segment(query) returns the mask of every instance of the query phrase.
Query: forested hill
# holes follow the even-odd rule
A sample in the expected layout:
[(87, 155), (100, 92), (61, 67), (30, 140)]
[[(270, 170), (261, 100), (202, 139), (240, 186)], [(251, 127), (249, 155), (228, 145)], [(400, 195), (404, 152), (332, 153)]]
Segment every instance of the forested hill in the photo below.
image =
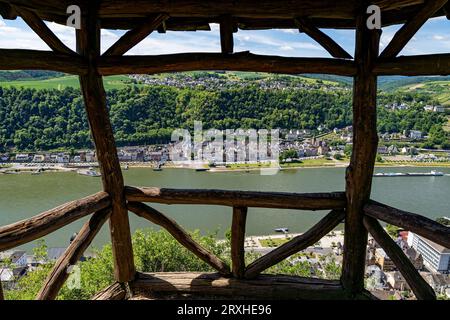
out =
[[(240, 128), (259, 128), (316, 129), (321, 125), (330, 129), (343, 127), (351, 124), (351, 92), (347, 90), (334, 90), (312, 89), (267, 90), (257, 86), (251, 86), (213, 90), (186, 88), (176, 88), (168, 86), (155, 85), (153, 86), (131, 86), (125, 89), (107, 91), (108, 103), (116, 138), (119, 145), (132, 145), (168, 142), (173, 128), (192, 128), (194, 120), (202, 120), (205, 128), (227, 129)], [(83, 148), (92, 147), (81, 95), (78, 89), (68, 88), (61, 90), (45, 90), (6, 88), (0, 88), (0, 153), (11, 149), (22, 150), (45, 150), (61, 148)], [(391, 111), (380, 107), (379, 118), (379, 126), (382, 131), (398, 132), (403, 130), (414, 129), (428, 132), (435, 123), (440, 125), (446, 121), (445, 116), (423, 111), (423, 104), (431, 101), (431, 95), (418, 95), (410, 93), (380, 95), (379, 104), (383, 105), (398, 101), (407, 101), (411, 106), (409, 110)]]

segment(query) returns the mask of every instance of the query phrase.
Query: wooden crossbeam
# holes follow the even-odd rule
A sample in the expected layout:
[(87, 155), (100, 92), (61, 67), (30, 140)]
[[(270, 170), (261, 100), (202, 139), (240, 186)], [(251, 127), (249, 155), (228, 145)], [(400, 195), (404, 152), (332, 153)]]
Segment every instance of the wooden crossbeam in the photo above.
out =
[(256, 260), (247, 267), (245, 274), (245, 279), (251, 279), (257, 277), (261, 272), (285, 259), (290, 256), (314, 244), (335, 228), (345, 218), (345, 214), (343, 210), (333, 210), (315, 225), (305, 233), (298, 236)]
[(306, 18), (299, 17), (294, 20), (300, 31), (305, 33), (317, 42), (335, 58), (352, 59), (352, 56), (347, 52), (337, 43), (334, 40), (319, 29)]
[(78, 56), (70, 56), (66, 54), (62, 54), (49, 51), (28, 50), (20, 49), (0, 49), (0, 70), (49, 70), (67, 73), (76, 75), (85, 74), (87, 71), (87, 65), (84, 60), (84, 59)]
[(70, 202), (53, 209), (44, 212), (34, 217), (15, 223), (6, 226), (0, 227), (0, 251), (7, 250), (24, 244), (40, 238), (57, 230), (96, 211), (109, 207), (111, 203), (109, 195), (103, 191), (82, 199)]
[(243, 278), (245, 271), (245, 252), (244, 248), (245, 242), (245, 231), (246, 225), (247, 211), (248, 211), (246, 207), (234, 207), (233, 210), (232, 226), (231, 231), (231, 249), (232, 267), (233, 275), (238, 278)]
[(450, 75), (450, 54), (436, 54), (432, 55), (402, 56), (396, 58), (388, 59), (378, 59), (373, 71), (376, 75), (403, 75), (408, 76), (431, 75)]
[(139, 216), (148, 220), (166, 229), (176, 240), (199, 258), (221, 273), (223, 275), (228, 276), (231, 274), (229, 266), (219, 258), (196, 242), (186, 231), (173, 220), (157, 210), (142, 203), (136, 202), (128, 202), (128, 209)]
[(256, 207), (285, 209), (316, 210), (343, 209), (346, 205), (344, 193), (340, 192), (324, 193), (304, 193), (270, 192), (224, 190), (210, 189), (178, 189), (166, 188), (144, 187), (139, 188), (126, 186), (125, 190), (127, 201), (151, 202), (169, 204), (191, 204), (218, 205), (236, 207)]
[(412, 38), (417, 32), (426, 22), (429, 18), (446, 4), (448, 0), (428, 0), (424, 5), (423, 9), (421, 10), (413, 17), (396, 33), (391, 41), (388, 45), (383, 51), (380, 55), (381, 58), (391, 58), (396, 57)]
[(417, 299), (424, 300), (435, 300), (436, 296), (433, 290), (418, 272), (415, 268), (413, 264), (400, 248), (385, 231), (375, 218), (365, 216), (363, 220), (364, 225), (368, 231), (373, 236), (375, 240), (385, 251), (407, 282), (414, 293)]
[(264, 72), (288, 74), (315, 73), (313, 74), (333, 74), (347, 76), (353, 76), (357, 72), (353, 61), (339, 59), (317, 58), (290, 58), (275, 56), (269, 56), (257, 55), (246, 52), (232, 54), (208, 53), (189, 53), (148, 56), (122, 56), (118, 57), (114, 56), (100, 58), (98, 62), (98, 70), (102, 75), (135, 74), (154, 74), (168, 72), (177, 72), (197, 70), (222, 70)]
[(365, 214), (369, 216), (400, 227), (418, 234), (447, 248), (450, 248), (450, 228), (421, 215), (397, 209), (371, 200), (364, 208)]
[(72, 55), (76, 55), (76, 53), (66, 46), (48, 27), (40, 18), (37, 14), (32, 11), (19, 7), (15, 7), (15, 10), (35, 33), (54, 51), (58, 53), (62, 53)]
[(235, 28), (234, 25), (233, 19), (231, 16), (227, 15), (221, 18), (220, 27), (220, 33), (221, 45), (222, 53), (225, 54), (232, 54), (234, 50), (234, 44), (233, 33)]
[(96, 212), (89, 221), (85, 223), (80, 231), (61, 257), (57, 261), (40, 290), (37, 296), (36, 300), (54, 300), (57, 296), (60, 290), (69, 276), (70, 267), (75, 266), (100, 230), (109, 217), (111, 212), (110, 208)]
[(170, 17), (166, 14), (158, 14), (155, 16), (149, 17), (148, 20), (143, 23), (137, 27), (127, 32), (104, 53), (105, 56), (120, 56), (124, 54), (135, 46), (149, 35), (161, 25), (165, 21)]
[(13, 8), (12, 7), (12, 6), (6, 3), (0, 2), (0, 14), (4, 19), (8, 19), (12, 20), (17, 18), (17, 14)]

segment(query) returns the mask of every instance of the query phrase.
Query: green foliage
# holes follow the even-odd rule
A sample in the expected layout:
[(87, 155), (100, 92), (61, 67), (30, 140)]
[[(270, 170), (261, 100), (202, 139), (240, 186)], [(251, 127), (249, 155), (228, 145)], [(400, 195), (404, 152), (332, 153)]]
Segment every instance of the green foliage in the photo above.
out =
[(396, 239), (398, 236), (399, 231), (402, 230), (398, 227), (393, 225), (387, 224), (386, 226), (386, 230), (391, 237)]
[(279, 156), (279, 160), (282, 162), (286, 161), (288, 159), (293, 159), (298, 158), (298, 154), (296, 150), (294, 149), (290, 149), (283, 151)]

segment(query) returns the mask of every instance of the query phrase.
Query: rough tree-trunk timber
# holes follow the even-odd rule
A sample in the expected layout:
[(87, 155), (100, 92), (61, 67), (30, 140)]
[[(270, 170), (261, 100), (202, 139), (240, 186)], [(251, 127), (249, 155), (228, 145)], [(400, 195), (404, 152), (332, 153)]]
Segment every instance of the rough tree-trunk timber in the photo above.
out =
[(233, 37), (234, 25), (233, 19), (231, 16), (227, 15), (222, 17), (220, 25), (220, 29), (221, 49), (223, 54), (232, 54), (234, 50), (234, 41)]
[(306, 18), (299, 17), (295, 19), (295, 22), (300, 31), (306, 34), (318, 43), (334, 57), (337, 58), (352, 59), (352, 56), (347, 52), (337, 43), (330, 37), (316, 27)]
[(33, 31), (55, 52), (60, 53), (71, 55), (76, 55), (76, 53), (67, 47), (47, 26), (34, 12), (23, 8), (16, 7), (15, 11), (19, 13), (22, 18)]
[(364, 208), (364, 213), (369, 216), (418, 234), (447, 248), (450, 248), (450, 228), (443, 225), (424, 216), (394, 208), (371, 200)]
[(97, 212), (93, 215), (89, 221), (85, 223), (79, 233), (72, 242), (64, 253), (58, 260), (46, 280), (38, 294), (36, 300), (54, 300), (57, 296), (60, 290), (69, 276), (69, 269), (71, 266), (75, 266), (100, 230), (103, 225), (107, 220), (112, 210), (108, 208)]
[(120, 56), (124, 54), (135, 46), (149, 35), (160, 26), (163, 22), (169, 18), (169, 16), (165, 14), (158, 14), (155, 16), (149, 17), (147, 21), (144, 22), (139, 26), (129, 31), (124, 35), (107, 50), (104, 54), (106, 56)]
[(245, 207), (233, 207), (233, 213), (231, 233), (231, 249), (232, 267), (233, 275), (238, 278), (243, 278), (245, 271), (245, 252), (244, 248), (245, 240), (245, 233), (247, 214), (248, 209)]
[(109, 207), (111, 204), (110, 196), (105, 192), (99, 192), (99, 193), (74, 201), (67, 203), (47, 211), (28, 219), (11, 224), (6, 226), (0, 227), (0, 251), (7, 250), (24, 244), (40, 238), (57, 230), (96, 211)]
[(414, 293), (417, 299), (424, 300), (435, 300), (436, 296), (433, 290), (418, 272), (411, 261), (404, 253), (401, 248), (397, 245), (381, 226), (376, 219), (366, 216), (363, 221), (366, 228), (371, 234), (375, 240), (385, 251), (407, 282)]
[(407, 44), (413, 37), (417, 32), (426, 22), (429, 18), (446, 4), (448, 0), (427, 0), (424, 5), (423, 9), (418, 12), (414, 17), (411, 17), (409, 21), (396, 33), (391, 41), (388, 45), (383, 51), (380, 55), (381, 58), (391, 58), (396, 57)]
[(218, 205), (236, 207), (257, 207), (287, 209), (312, 210), (321, 210), (344, 209), (346, 205), (345, 193), (341, 192), (323, 193), (308, 193), (264, 192), (223, 190), (209, 189), (179, 189), (148, 187), (143, 187), (139, 188), (126, 186), (125, 190), (127, 201), (144, 202), (149, 202), (169, 204), (191, 204)]
[(265, 72), (289, 74), (314, 73), (317, 74), (331, 74), (347, 76), (353, 76), (357, 73), (354, 62), (349, 60), (322, 58), (293, 58), (274, 56), (268, 56), (252, 54), (248, 52), (241, 52), (232, 54), (210, 53), (189, 53), (147, 56), (112, 56), (100, 58), (98, 64), (99, 72), (103, 75), (113, 75), (139, 73), (146, 74), (154, 74), (168, 72), (176, 72), (200, 70), (220, 70)]
[(139, 202), (128, 202), (128, 209), (137, 215), (150, 221), (166, 229), (177, 241), (202, 260), (225, 276), (229, 276), (231, 274), (229, 266), (219, 258), (196, 242), (192, 238), (185, 230), (174, 221), (155, 209)]
[(377, 149), (378, 141), (376, 122), (377, 115), (376, 110), (377, 78), (372, 71), (378, 56), (380, 34), (380, 30), (369, 30), (366, 25), (366, 15), (364, 6), (364, 14), (360, 14), (357, 20), (355, 60), (358, 71), (354, 79), (353, 100), (353, 150), (349, 167), (347, 168), (346, 179), (347, 206), (346, 211), (344, 245), (343, 270), (341, 280), (346, 290), (352, 295), (357, 294), (364, 289), (364, 280), (366, 249), (368, 235), (363, 223), (363, 207), (370, 198), (372, 179)]
[(124, 193), (124, 184), (111, 124), (109, 118), (103, 81), (97, 70), (96, 60), (100, 55), (100, 29), (97, 15), (96, 2), (89, 2), (89, 6), (85, 12), (81, 30), (77, 30), (77, 51), (88, 60), (89, 66), (88, 74), (80, 77), (80, 83), (83, 94), (86, 111), (96, 150), (97, 157), (102, 175), (103, 188), (111, 196), (112, 206), (112, 213), (110, 219), (110, 227), (116, 279), (119, 282), (128, 282), (134, 278), (135, 272), (128, 213)]
[(344, 211), (340, 210), (334, 210), (331, 212), (305, 233), (296, 237), (288, 242), (273, 250), (255, 261), (248, 266), (245, 273), (245, 278), (253, 278), (259, 275), (263, 271), (272, 266), (280, 262), (290, 256), (314, 244), (335, 228), (345, 217)]

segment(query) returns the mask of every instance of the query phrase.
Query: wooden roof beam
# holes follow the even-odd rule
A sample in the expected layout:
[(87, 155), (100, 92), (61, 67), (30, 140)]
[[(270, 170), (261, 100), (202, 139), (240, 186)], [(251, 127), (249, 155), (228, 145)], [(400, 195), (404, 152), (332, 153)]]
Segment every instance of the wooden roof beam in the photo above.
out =
[(164, 13), (162, 14), (158, 14), (155, 16), (149, 17), (149, 19), (140, 25), (124, 34), (121, 38), (108, 49), (103, 55), (106, 56), (119, 56), (123, 55), (152, 33), (155, 30), (165, 21), (170, 17)]
[(450, 2), (446, 2), (448, 3), (443, 7), (444, 13), (445, 13), (448, 20), (450, 20)]
[(220, 26), (220, 33), (221, 45), (222, 53), (225, 54), (232, 54), (234, 51), (234, 44), (233, 33), (236, 28), (236, 24), (234, 22), (232, 17), (228, 15), (227, 16), (223, 16), (221, 19)]
[(345, 76), (353, 76), (356, 72), (356, 68), (353, 61), (337, 59), (323, 58), (291, 58), (276, 56), (255, 55), (248, 52), (241, 52), (232, 54), (210, 53), (190, 53), (147, 56), (126, 56), (102, 57), (98, 62), (98, 67), (100, 74), (104, 75), (133, 74), (154, 74), (168, 72), (177, 72), (199, 70), (226, 70), (235, 71), (268, 72), (286, 74), (299, 74), (304, 73), (327, 74), (333, 74)]
[(426, 22), (430, 18), (447, 3), (448, 0), (428, 0), (420, 11), (416, 14), (396, 33), (394, 37), (389, 44), (380, 55), (381, 58), (391, 58), (396, 57), (407, 44), (413, 37), (417, 32)]
[(0, 15), (4, 18), (2, 19), (14, 20), (17, 18), (17, 14), (14, 10), (10, 5), (6, 3), (0, 2)]
[(14, 9), (35, 33), (54, 51), (58, 53), (62, 53), (72, 55), (76, 55), (76, 53), (65, 45), (48, 27), (39, 17), (37, 14), (32, 11), (22, 8), (14, 7)]
[(337, 58), (348, 59), (352, 59), (352, 56), (347, 52), (338, 44), (334, 40), (319, 29), (315, 26), (306, 18), (299, 17), (294, 20), (300, 32), (304, 32), (306, 34), (318, 43), (334, 57)]

